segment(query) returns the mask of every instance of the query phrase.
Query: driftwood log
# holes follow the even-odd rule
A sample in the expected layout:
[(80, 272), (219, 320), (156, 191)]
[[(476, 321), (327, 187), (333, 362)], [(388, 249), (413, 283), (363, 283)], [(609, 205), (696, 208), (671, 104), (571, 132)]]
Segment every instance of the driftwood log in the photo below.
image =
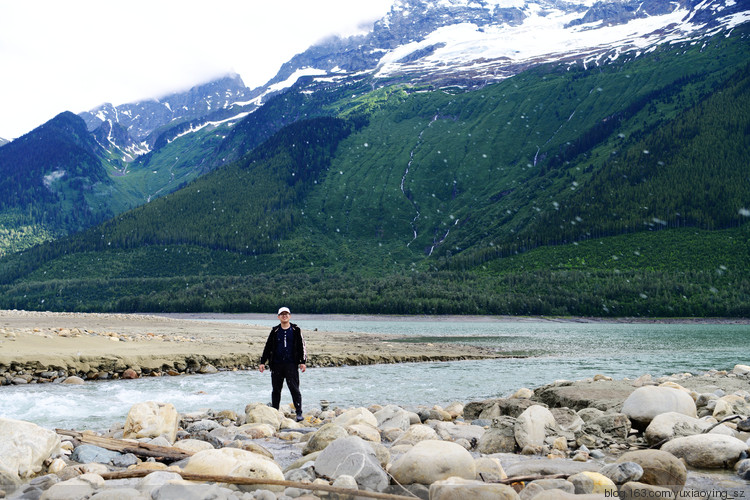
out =
[[(181, 475), (183, 479), (190, 481), (224, 483), (225, 484), (292, 487), (312, 491), (323, 491), (356, 497), (374, 498), (385, 500), (413, 500), (416, 496), (406, 496), (336, 487), (330, 485), (306, 483), (292, 481), (245, 477), (188, 473), (180, 471), (169, 471)], [(104, 480), (117, 479), (123, 479), (143, 477), (153, 472), (153, 470), (126, 470), (101, 474)]]
[(188, 458), (194, 454), (193, 452), (179, 449), (174, 447), (168, 447), (98, 436), (93, 434), (61, 429), (55, 429), (58, 434), (71, 437), (82, 443), (95, 445), (113, 451), (117, 451), (123, 453), (131, 453), (139, 457), (152, 458), (167, 462), (172, 462)]

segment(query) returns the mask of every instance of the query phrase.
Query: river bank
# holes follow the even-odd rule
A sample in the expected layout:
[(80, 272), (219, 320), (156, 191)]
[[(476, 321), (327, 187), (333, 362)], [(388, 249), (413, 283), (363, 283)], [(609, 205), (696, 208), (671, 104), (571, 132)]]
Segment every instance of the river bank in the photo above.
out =
[[(257, 366), (269, 331), (267, 327), (225, 322), (195, 321), (191, 318), (178, 318), (152, 315), (33, 312), (0, 310), (0, 384), (60, 382), (71, 376), (86, 380), (99, 380), (199, 373), (212, 373), (219, 370), (251, 369)], [(321, 367), (432, 361), (449, 361), (496, 358), (502, 356), (494, 350), (477, 346), (403, 342), (406, 338), (395, 335), (377, 335), (352, 332), (327, 332), (305, 331), (310, 367)]]

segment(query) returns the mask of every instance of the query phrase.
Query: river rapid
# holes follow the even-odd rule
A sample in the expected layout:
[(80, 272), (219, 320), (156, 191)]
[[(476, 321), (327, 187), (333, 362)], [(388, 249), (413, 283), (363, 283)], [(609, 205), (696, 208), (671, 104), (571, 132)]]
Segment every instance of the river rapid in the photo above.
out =
[[(641, 323), (557, 321), (536, 319), (508, 319), (485, 317), (374, 317), (295, 315), (294, 320), (306, 332), (344, 331), (401, 335), (406, 348), (410, 342), (456, 343), (482, 345), (511, 357), (502, 359), (453, 362), (311, 368), (300, 377), (304, 409), (319, 406), (321, 401), (328, 401), (333, 408), (393, 403), (404, 406), (432, 405), (508, 396), (521, 387), (533, 388), (558, 380), (578, 380), (602, 374), (618, 379), (635, 378), (647, 373), (655, 377), (676, 373), (700, 373), (711, 369), (730, 370), (736, 363), (750, 364), (747, 347), (750, 336), (750, 324)], [(172, 403), (181, 413), (205, 409), (242, 411), (248, 402), (270, 402), (270, 374), (253, 371), (235, 371), (204, 375), (147, 378), (89, 383), (81, 385), (42, 384), (0, 387), (0, 416), (33, 422), (48, 428), (105, 429), (115, 422), (122, 422), (133, 403), (151, 400)], [(257, 315), (209, 315), (192, 318), (196, 321), (232, 321), (271, 327), (277, 321), (272, 317)], [(286, 388), (282, 394), (282, 404), (292, 403)]]

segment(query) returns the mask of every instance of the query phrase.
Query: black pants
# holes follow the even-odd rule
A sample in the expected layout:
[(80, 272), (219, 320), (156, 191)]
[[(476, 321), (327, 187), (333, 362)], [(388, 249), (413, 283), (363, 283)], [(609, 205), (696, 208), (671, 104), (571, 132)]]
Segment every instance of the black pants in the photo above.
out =
[(298, 366), (294, 364), (283, 363), (274, 365), (271, 370), (272, 386), (272, 407), (279, 410), (281, 395), (281, 391), (285, 380), (292, 397), (293, 403), (297, 414), (302, 414), (302, 408), (301, 395), (299, 387), (299, 377)]

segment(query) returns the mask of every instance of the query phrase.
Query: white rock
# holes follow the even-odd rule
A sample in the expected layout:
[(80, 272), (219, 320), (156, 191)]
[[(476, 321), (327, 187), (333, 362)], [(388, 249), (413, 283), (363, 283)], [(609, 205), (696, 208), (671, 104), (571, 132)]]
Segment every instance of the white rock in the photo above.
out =
[(333, 487), (356, 490), (358, 489), (358, 485), (354, 477), (346, 474), (342, 474), (335, 479), (332, 484)]
[(357, 424), (366, 424), (374, 427), (378, 427), (378, 419), (366, 408), (356, 408), (347, 411), (335, 418), (332, 423), (344, 427)]
[[(276, 463), (265, 456), (241, 449), (231, 448), (218, 449), (201, 451), (193, 455), (188, 461), (183, 470), (190, 473), (222, 475), (240, 477), (250, 477), (277, 480), (284, 480), (283, 472)], [(279, 491), (284, 488), (267, 485), (264, 489)]]
[(435, 430), (428, 426), (423, 424), (417, 424), (412, 426), (393, 443), (394, 446), (407, 444), (412, 445), (425, 440), (437, 440), (438, 436)]
[(96, 474), (87, 473), (68, 480), (57, 483), (53, 485), (42, 494), (39, 500), (67, 500), (90, 497), (98, 488), (102, 487), (105, 483), (102, 477)]
[(522, 399), (530, 399), (533, 395), (534, 394), (532, 390), (527, 388), (519, 388), (511, 397), (511, 398)]
[(634, 424), (646, 426), (659, 414), (670, 412), (681, 413), (693, 417), (697, 417), (695, 401), (686, 391), (669, 387), (645, 386), (636, 389), (625, 400), (621, 411), (629, 417)]
[(750, 365), (738, 364), (733, 368), (732, 373), (733, 373), (737, 375), (745, 375), (750, 374)]
[(451, 417), (453, 419), (463, 416), (464, 408), (464, 404), (459, 402), (452, 402), (444, 409)]
[(314, 467), (317, 474), (335, 479), (342, 475), (352, 476), (362, 489), (376, 491), (383, 491), (389, 484), (389, 477), (382, 468), (375, 452), (367, 442), (355, 436), (335, 440), (317, 456)]
[(29, 422), (4, 418), (0, 418), (0, 484), (15, 484), (40, 472), (45, 460), (61, 452), (61, 439), (56, 433)]
[(514, 435), (519, 447), (523, 448), (527, 446), (540, 447), (544, 445), (545, 438), (550, 430), (556, 428), (556, 422), (553, 414), (545, 407), (538, 405), (533, 405), (522, 412), (518, 417), (514, 426)]
[(663, 445), (660, 449), (685, 460), (688, 465), (698, 468), (730, 468), (739, 460), (741, 452), (748, 450), (746, 443), (734, 437), (718, 434), (700, 434), (673, 439)]
[[(649, 444), (655, 444), (665, 440), (670, 440), (679, 437), (698, 434), (702, 433), (714, 424), (676, 412), (667, 412), (655, 416), (644, 432), (644, 436)], [(732, 430), (723, 425), (719, 425), (711, 431), (711, 433), (733, 435)]]
[(124, 427), (123, 434), (125, 439), (152, 438), (163, 436), (172, 444), (175, 440), (178, 428), (180, 417), (174, 406), (170, 403), (161, 403), (150, 401), (133, 405), (128, 413)]
[(455, 441), (462, 439), (472, 442), (472, 440), (479, 441), (486, 431), (483, 427), (476, 425), (461, 425), (451, 422), (437, 422), (434, 427), (435, 430), (440, 438), (444, 440)]
[(246, 424), (256, 423), (269, 424), (276, 432), (280, 428), (283, 415), (280, 411), (261, 403), (252, 403), (245, 406)]
[(476, 466), (472, 455), (465, 449), (456, 443), (434, 440), (426, 440), (419, 442), (393, 463), (389, 471), (392, 476), (401, 484), (411, 484), (416, 483), (429, 484), (455, 476), (460, 478), (473, 480), (476, 476)]
[(363, 423), (361, 424), (355, 424), (347, 426), (346, 429), (349, 434), (353, 436), (357, 436), (367, 441), (377, 443), (381, 443), (381, 436), (379, 430), (375, 427)]
[(483, 500), (519, 500), (519, 496), (512, 487), (501, 484), (492, 484), (456, 477), (453, 477), (435, 482), (430, 485), (429, 494), (430, 500), (455, 500), (460, 499)]
[[(265, 423), (247, 423), (236, 429), (235, 434), (242, 434), (252, 439), (258, 439), (272, 437), (275, 433), (275, 428), (271, 424)], [(228, 434), (232, 434), (231, 430)]]
[(207, 442), (202, 440), (194, 439), (186, 439), (174, 442), (174, 447), (182, 450), (195, 453), (200, 451), (214, 449), (214, 446)]
[(731, 394), (720, 397), (716, 402), (712, 416), (718, 420), (737, 414), (743, 416), (750, 416), (750, 407), (744, 397), (738, 394)]
[(394, 428), (398, 428), (404, 431), (408, 430), (411, 424), (409, 412), (395, 405), (389, 405), (374, 413), (374, 415), (377, 421), (377, 427), (382, 430)]
[(66, 465), (65, 461), (60, 458), (55, 458), (50, 464), (48, 467), (48, 473), (55, 474), (63, 470), (66, 466)]
[(475, 457), (476, 479), (486, 482), (496, 482), (507, 478), (508, 477), (503, 468), (499, 459), (493, 457), (484, 456), (476, 458)]
[(349, 437), (347, 431), (342, 427), (332, 423), (327, 423), (310, 436), (303, 450), (303, 454), (305, 455), (322, 450), (335, 440), (341, 438)]
[(150, 492), (159, 487), (170, 482), (183, 480), (181, 476), (175, 472), (165, 471), (155, 471), (142, 478), (138, 486), (139, 489), (145, 492)]

